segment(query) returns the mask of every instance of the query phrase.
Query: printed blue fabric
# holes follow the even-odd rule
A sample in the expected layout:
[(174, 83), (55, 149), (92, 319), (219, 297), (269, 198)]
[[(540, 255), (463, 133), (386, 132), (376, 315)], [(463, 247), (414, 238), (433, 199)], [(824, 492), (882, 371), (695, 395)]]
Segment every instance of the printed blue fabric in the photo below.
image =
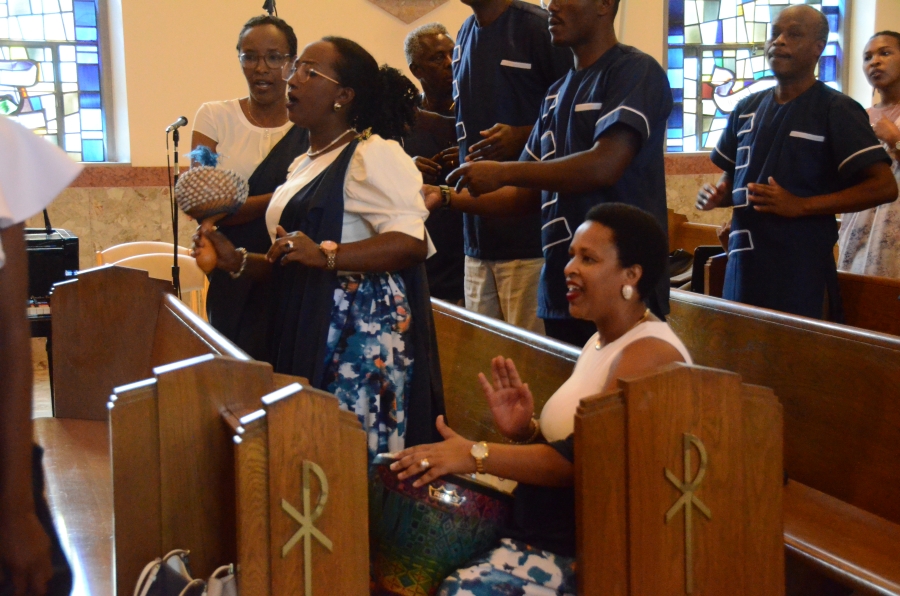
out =
[(471, 566), (457, 571), (446, 579), (438, 590), (437, 596), (573, 596), (576, 592), (575, 558), (562, 557), (513, 539), (502, 539), (499, 547), (472, 562)]
[(325, 390), (337, 396), (343, 409), (356, 413), (367, 434), (369, 459), (380, 453), (401, 451), (404, 447), (406, 430), (407, 394), (413, 371), (413, 354), (410, 330), (412, 319), (404, 282), (399, 273), (339, 274), (327, 340), (327, 353), (324, 380)]

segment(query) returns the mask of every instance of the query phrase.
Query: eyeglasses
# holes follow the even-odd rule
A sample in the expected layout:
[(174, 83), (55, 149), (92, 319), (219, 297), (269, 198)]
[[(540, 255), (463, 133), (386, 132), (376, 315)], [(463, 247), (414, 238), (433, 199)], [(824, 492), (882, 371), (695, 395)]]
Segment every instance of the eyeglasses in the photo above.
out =
[(316, 76), (321, 77), (338, 85), (342, 86), (342, 83), (316, 70), (307, 62), (299, 62), (299, 58), (292, 62), (284, 64), (282, 68), (282, 78), (286, 81), (290, 81), (296, 74), (298, 83), (305, 83), (312, 77)]
[(251, 68), (256, 67), (261, 59), (263, 59), (267, 67), (274, 70), (281, 69), (291, 56), (286, 54), (282, 54), (277, 52), (269, 52), (263, 56), (253, 53), (239, 53), (239, 59), (243, 68)]

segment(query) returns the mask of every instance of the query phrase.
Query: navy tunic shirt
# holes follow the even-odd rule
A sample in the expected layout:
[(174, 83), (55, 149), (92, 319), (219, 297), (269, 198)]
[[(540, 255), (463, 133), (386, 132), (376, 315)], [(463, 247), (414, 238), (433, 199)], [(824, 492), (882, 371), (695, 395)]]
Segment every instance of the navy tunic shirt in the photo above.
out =
[[(590, 150), (607, 129), (615, 124), (624, 124), (639, 134), (641, 141), (640, 149), (618, 182), (613, 186), (578, 194), (542, 192), (542, 247), (545, 259), (540, 286), (538, 316), (547, 319), (569, 319), (564, 270), (569, 259), (568, 249), (575, 230), (584, 221), (587, 211), (598, 203), (623, 202), (646, 210), (658, 220), (663, 230), (667, 230), (667, 214), (664, 163), (664, 140), (667, 121), (673, 102), (667, 76), (655, 59), (633, 47), (617, 44), (590, 66), (578, 71), (572, 70), (564, 79), (551, 86), (543, 103), (541, 114), (521, 157), (522, 161), (555, 159)], [(656, 315), (668, 314), (668, 279), (665, 275), (653, 295), (645, 298)]]
[[(537, 117), (542, 100), (549, 86), (565, 74), (573, 62), (571, 50), (551, 46), (547, 22), (548, 13), (535, 5), (514, 0), (508, 9), (489, 25), (479, 28), (473, 15), (465, 21), (458, 34), (453, 59), (453, 91), (457, 106), (456, 124), (461, 164), (470, 147), (484, 138), (479, 133), (499, 123), (516, 127), (532, 125)], [(538, 215), (487, 218), (465, 213), (465, 251), (468, 256), (488, 260), (505, 260), (541, 257)]]
[(724, 293), (725, 299), (821, 319), (827, 289), (834, 318), (840, 316), (836, 271), (833, 249), (838, 236), (834, 214), (791, 218), (756, 211), (747, 200), (748, 183), (768, 184), (770, 175), (781, 186), (798, 197), (809, 197), (839, 192), (857, 183), (860, 172), (879, 162), (891, 163), (872, 130), (865, 112), (857, 102), (817, 81), (812, 87), (796, 98), (781, 106), (775, 101), (774, 90), (763, 91), (741, 101), (730, 116), (727, 126), (711, 154), (711, 160), (733, 177), (733, 215)]

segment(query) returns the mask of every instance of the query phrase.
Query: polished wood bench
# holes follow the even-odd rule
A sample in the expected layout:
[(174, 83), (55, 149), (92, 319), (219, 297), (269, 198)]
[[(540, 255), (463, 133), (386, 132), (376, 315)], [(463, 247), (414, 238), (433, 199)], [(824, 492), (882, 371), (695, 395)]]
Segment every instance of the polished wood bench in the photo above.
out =
[[(900, 336), (900, 279), (895, 279), (873, 276), (864, 276), (838, 270), (838, 280), (843, 307), (845, 324), (854, 327)], [(722, 297), (728, 255), (722, 254), (709, 259), (705, 266), (705, 283), (704, 293), (716, 297)]]
[[(900, 590), (873, 589), (872, 585), (900, 586), (900, 565), (884, 566), (880, 557), (869, 557), (879, 550), (898, 552), (900, 542), (890, 542), (900, 518), (900, 338), (893, 336), (748, 306), (690, 292), (672, 291), (669, 323), (686, 345), (697, 364), (731, 370), (741, 375), (745, 382), (771, 387), (784, 405), (785, 467), (789, 479), (809, 490), (789, 490), (785, 508), (786, 545), (789, 553), (864, 594), (900, 594)], [(814, 529), (818, 525), (827, 526), (842, 527), (841, 534)], [(835, 568), (833, 560), (844, 559), (845, 565)], [(795, 514), (798, 520), (817, 520), (811, 524), (793, 520)], [(880, 533), (871, 531), (872, 524), (881, 528)], [(817, 498), (817, 491), (830, 498)]]

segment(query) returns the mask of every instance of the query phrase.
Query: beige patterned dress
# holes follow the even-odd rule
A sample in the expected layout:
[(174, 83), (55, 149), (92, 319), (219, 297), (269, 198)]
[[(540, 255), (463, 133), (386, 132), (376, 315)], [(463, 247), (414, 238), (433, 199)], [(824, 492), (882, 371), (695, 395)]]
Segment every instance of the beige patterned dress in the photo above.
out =
[[(900, 278), (900, 199), (877, 207), (856, 213), (844, 214), (840, 232), (838, 270), (859, 274), (895, 278)], [(900, 127), (900, 106), (891, 106), (886, 108), (874, 107), (868, 109), (870, 121), (874, 122), (881, 117), (888, 118)], [(889, 152), (893, 159), (892, 170), (900, 186), (900, 165), (897, 160), (897, 152)]]

